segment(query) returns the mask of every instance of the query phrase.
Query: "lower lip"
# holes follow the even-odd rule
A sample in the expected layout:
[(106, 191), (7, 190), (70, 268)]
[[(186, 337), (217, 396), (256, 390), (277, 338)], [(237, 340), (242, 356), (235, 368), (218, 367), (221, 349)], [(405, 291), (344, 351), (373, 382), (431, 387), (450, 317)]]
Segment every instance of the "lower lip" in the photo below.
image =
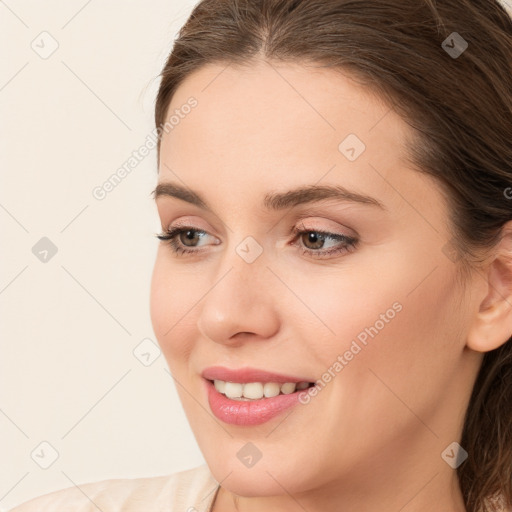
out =
[(281, 394), (275, 397), (261, 399), (248, 401), (234, 400), (228, 398), (216, 390), (213, 383), (208, 380), (205, 380), (207, 388), (208, 400), (211, 410), (216, 417), (226, 423), (235, 425), (246, 426), (257, 425), (262, 424), (274, 418), (284, 411), (298, 404), (300, 393), (307, 393), (307, 390), (286, 394)]

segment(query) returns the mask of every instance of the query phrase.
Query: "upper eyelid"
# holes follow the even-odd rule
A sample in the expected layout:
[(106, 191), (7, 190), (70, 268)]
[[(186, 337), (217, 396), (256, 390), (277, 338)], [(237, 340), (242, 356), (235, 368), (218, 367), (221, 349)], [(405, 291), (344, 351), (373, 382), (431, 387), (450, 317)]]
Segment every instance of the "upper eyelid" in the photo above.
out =
[[(323, 216), (315, 212), (311, 212), (296, 218), (294, 222), (289, 223), (296, 227), (298, 226), (308, 231), (319, 231), (332, 234), (345, 234), (347, 236), (353, 236), (349, 233), (344, 233), (343, 231), (349, 231), (354, 232), (354, 236), (357, 236), (353, 228), (349, 228), (348, 226), (344, 226), (337, 221), (331, 220), (328, 222), (333, 222), (341, 226), (338, 228), (307, 226), (302, 227), (305, 221), (311, 222), (311, 218), (319, 217), (323, 219), (319, 222), (325, 222), (329, 220), (321, 217)], [(176, 224), (160, 222), (163, 230), (181, 228), (193, 229), (197, 231), (203, 231), (209, 234), (211, 234), (207, 228), (203, 228), (199, 226), (193, 221), (188, 222), (186, 221), (181, 221)], [(280, 220), (285, 223), (285, 217)], [(160, 215), (161, 219), (163, 219), (165, 215)], [(272, 224), (272, 230), (276, 224)], [(229, 231), (233, 232), (230, 228)], [(337, 231), (342, 231), (341, 233)]]

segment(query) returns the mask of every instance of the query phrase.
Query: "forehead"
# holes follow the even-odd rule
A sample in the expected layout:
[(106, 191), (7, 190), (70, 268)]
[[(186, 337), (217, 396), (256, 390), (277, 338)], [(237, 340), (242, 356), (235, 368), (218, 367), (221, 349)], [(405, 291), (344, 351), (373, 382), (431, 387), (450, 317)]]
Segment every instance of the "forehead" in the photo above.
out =
[(252, 65), (238, 66), (231, 64), (211, 64), (203, 67), (188, 76), (178, 88), (169, 106), (167, 117), (184, 105), (191, 96), (197, 97), (198, 107), (193, 110), (190, 116), (193, 120), (181, 123), (180, 127), (176, 126), (165, 138), (174, 139), (187, 131), (187, 126), (193, 125), (195, 138), (204, 145), (225, 142), (228, 135), (237, 134), (237, 138), (231, 142), (263, 142), (270, 139), (285, 143), (287, 147), (311, 146), (321, 141), (329, 142), (341, 140), (349, 133), (354, 133), (363, 139), (369, 139), (373, 130), (388, 137), (375, 137), (374, 146), (376, 141), (394, 140), (397, 151), (396, 136), (404, 134), (408, 128), (389, 106), (367, 91), (348, 74), (304, 64), (257, 62)]
[(403, 149), (401, 144), (409, 129), (399, 116), (377, 97), (367, 92), (347, 74), (328, 69), (296, 64), (258, 62), (243, 67), (226, 64), (209, 64), (189, 75), (176, 91), (168, 108), (167, 119), (193, 97), (197, 100), (197, 106), (181, 119), (169, 133), (164, 134), (162, 144), (172, 146), (176, 153), (182, 153), (183, 143), (193, 143), (196, 148), (207, 150), (216, 147), (225, 151), (229, 148), (235, 152), (239, 149), (248, 160), (253, 155), (275, 157), (294, 156), (303, 157), (315, 152), (315, 159), (327, 149), (330, 155), (349, 134), (355, 134), (374, 154), (386, 146), (386, 155), (399, 157)]
[[(368, 193), (380, 198), (384, 204), (399, 200), (400, 195), (407, 197), (421, 182), (425, 196), (425, 177), (411, 170), (405, 150), (406, 139), (413, 134), (410, 127), (383, 101), (366, 90), (348, 74), (328, 69), (296, 64), (258, 62), (253, 65), (240, 67), (226, 64), (209, 64), (192, 73), (178, 88), (168, 109), (166, 118), (176, 113), (193, 97), (197, 103), (162, 139), (159, 167), (159, 182), (180, 179), (196, 190), (208, 189), (211, 196), (226, 197), (234, 191), (246, 197), (267, 191), (326, 181), (339, 184), (358, 192)], [(412, 194), (410, 201), (418, 200)]]

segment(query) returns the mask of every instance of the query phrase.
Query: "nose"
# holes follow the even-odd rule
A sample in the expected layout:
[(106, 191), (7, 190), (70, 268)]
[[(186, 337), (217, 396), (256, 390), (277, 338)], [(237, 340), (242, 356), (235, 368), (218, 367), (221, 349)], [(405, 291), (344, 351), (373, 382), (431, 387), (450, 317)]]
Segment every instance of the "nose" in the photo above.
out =
[(275, 293), (276, 287), (275, 277), (263, 261), (258, 261), (248, 264), (235, 254), (229, 261), (227, 267), (223, 265), (223, 270), (216, 273), (216, 279), (212, 282), (212, 286), (202, 302), (197, 324), (201, 334), (217, 343), (233, 345), (238, 345), (249, 339), (267, 339), (276, 334), (279, 329), (279, 318)]

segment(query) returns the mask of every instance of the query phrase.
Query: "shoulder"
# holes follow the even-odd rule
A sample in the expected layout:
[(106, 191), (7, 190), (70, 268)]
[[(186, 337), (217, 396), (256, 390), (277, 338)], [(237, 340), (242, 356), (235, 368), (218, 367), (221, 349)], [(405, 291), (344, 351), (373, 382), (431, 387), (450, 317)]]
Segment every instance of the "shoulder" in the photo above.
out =
[(155, 512), (192, 511), (196, 512), (207, 511), (214, 497), (218, 484), (211, 474), (207, 464), (165, 476), (128, 479), (112, 479), (86, 483), (54, 491), (31, 499), (7, 512), (99, 512), (141, 512)]

